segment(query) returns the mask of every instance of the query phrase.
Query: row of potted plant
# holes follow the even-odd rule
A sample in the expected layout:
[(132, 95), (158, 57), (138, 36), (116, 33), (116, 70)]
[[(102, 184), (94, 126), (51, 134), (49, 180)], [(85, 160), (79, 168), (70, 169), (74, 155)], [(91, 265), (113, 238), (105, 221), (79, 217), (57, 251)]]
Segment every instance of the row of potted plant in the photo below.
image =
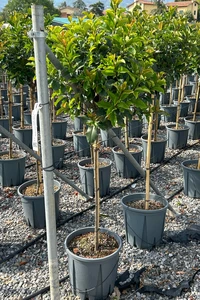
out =
[[(134, 246), (149, 248), (158, 244), (162, 238), (165, 216), (168, 204), (164, 197), (149, 194), (150, 172), (150, 153), (153, 117), (156, 107), (154, 97), (155, 93), (164, 92), (164, 87), (168, 85), (182, 74), (198, 73), (199, 45), (199, 32), (194, 24), (188, 24), (187, 20), (182, 16), (177, 17), (174, 10), (155, 16), (148, 17), (139, 10), (135, 10), (131, 13), (127, 13), (124, 9), (119, 7), (119, 1), (112, 0), (111, 7), (104, 16), (97, 18), (91, 13), (87, 13), (85, 17), (79, 19), (77, 23), (71, 20), (64, 30), (60, 27), (49, 27), (47, 40), (57, 58), (63, 66), (62, 70), (56, 70), (51, 64), (50, 57), (48, 65), (49, 84), (54, 91), (53, 96), (57, 99), (55, 104), (61, 103), (59, 111), (67, 113), (72, 117), (84, 114), (83, 120), (87, 127), (86, 137), (92, 145), (94, 170), (94, 188), (95, 192), (96, 220), (94, 228), (82, 229), (72, 233), (66, 240), (66, 249), (68, 253), (69, 269), (73, 292), (82, 298), (105, 299), (114, 287), (121, 244), (120, 238), (108, 230), (100, 228), (99, 211), (99, 164), (98, 151), (99, 147), (98, 134), (98, 129), (106, 130), (117, 124), (122, 127), (135, 115), (145, 115), (149, 122), (148, 141), (148, 148), (146, 162), (146, 194), (128, 195), (122, 200), (127, 231), (127, 239)], [(128, 212), (139, 213), (142, 220), (142, 225), (133, 224)], [(82, 240), (85, 244), (93, 246), (86, 258), (81, 248)], [(110, 251), (104, 258), (103, 250), (106, 242), (110, 247)], [(188, 62), (184, 55), (192, 56), (192, 61)], [(5, 65), (6, 50), (3, 54), (3, 61)], [(137, 237), (141, 231), (143, 236)], [(80, 269), (84, 262), (84, 270)], [(149, 225), (152, 220), (155, 225)], [(140, 232), (136, 231), (135, 226), (136, 225)], [(159, 218), (156, 213), (162, 214)], [(6, 49), (6, 43), (2, 46)], [(74, 252), (78, 248), (80, 252)], [(10, 27), (8, 31), (14, 30)], [(32, 63), (28, 64), (33, 67)]]

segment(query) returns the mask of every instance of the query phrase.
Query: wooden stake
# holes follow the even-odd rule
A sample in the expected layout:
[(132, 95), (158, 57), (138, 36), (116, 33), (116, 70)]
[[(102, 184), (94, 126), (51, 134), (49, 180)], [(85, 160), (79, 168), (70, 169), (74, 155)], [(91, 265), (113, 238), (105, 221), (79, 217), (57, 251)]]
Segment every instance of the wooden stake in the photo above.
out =
[[(11, 134), (12, 132), (12, 99), (13, 101), (12, 96), (12, 86), (10, 80), (8, 83), (8, 107), (9, 123), (9, 130)], [(11, 159), (13, 155), (12, 156), (13, 148), (12, 141), (13, 140), (9, 139), (9, 159)]]
[(99, 181), (99, 146), (97, 140), (93, 145), (94, 164), (94, 180), (95, 198), (95, 251), (97, 251), (99, 246), (99, 225), (100, 221), (99, 217), (100, 213), (100, 200)]
[(193, 121), (196, 121), (197, 109), (199, 99), (200, 89), (200, 82), (198, 82), (198, 84), (196, 94), (196, 99), (194, 108), (193, 117)]
[(24, 113), (23, 98), (23, 87), (24, 86), (20, 85), (20, 99), (21, 107), (20, 105), (21, 120), (21, 129), (25, 128), (24, 127)]
[[(43, 182), (42, 177), (42, 172), (41, 163), (38, 159), (36, 162), (37, 178), (37, 195), (41, 195), (42, 193), (42, 186)], [(40, 156), (40, 148), (37, 152), (38, 156)]]
[(176, 117), (176, 128), (177, 130), (179, 125), (180, 109), (180, 104), (183, 100), (184, 96), (184, 90), (185, 80), (185, 76), (182, 76), (182, 79), (180, 79), (180, 88), (178, 98), (177, 112)]
[(0, 117), (3, 118), (3, 103), (1, 89), (1, 85), (0, 87)]
[(170, 84), (170, 99), (169, 103), (171, 106), (172, 102), (172, 84)]
[(146, 186), (145, 203), (145, 208), (147, 211), (149, 207), (150, 189), (150, 167), (151, 149), (151, 141), (152, 135), (153, 117), (153, 113), (151, 112), (150, 114), (148, 128), (148, 135), (147, 148), (146, 165)]
[(128, 130), (128, 121), (126, 117), (124, 118), (125, 128), (125, 146), (129, 151), (129, 145)]

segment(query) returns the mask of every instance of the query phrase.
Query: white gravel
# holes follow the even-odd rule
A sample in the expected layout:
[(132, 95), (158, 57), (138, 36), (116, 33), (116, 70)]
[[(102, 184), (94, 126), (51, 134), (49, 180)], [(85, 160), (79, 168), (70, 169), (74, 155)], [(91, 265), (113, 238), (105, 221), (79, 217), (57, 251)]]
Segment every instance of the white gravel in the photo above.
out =
[[(103, 216), (101, 220), (101, 226), (116, 232), (123, 238), (123, 246), (120, 256), (118, 274), (128, 270), (132, 274), (143, 267), (147, 267), (147, 271), (143, 274), (141, 284), (151, 284), (165, 290), (178, 287), (181, 282), (190, 278), (200, 266), (200, 254), (199, 241), (193, 240), (186, 244), (168, 242), (168, 238), (174, 234), (182, 231), (193, 224), (200, 224), (200, 206), (199, 199), (193, 199), (185, 196), (183, 191), (174, 197), (170, 203), (179, 216), (175, 218), (168, 214), (166, 220), (163, 243), (151, 251), (138, 249), (130, 246), (125, 240), (125, 232), (122, 208), (119, 200), (126, 194), (145, 190), (144, 181), (140, 179), (132, 186), (117, 194), (101, 204), (101, 212)], [(0, 300), (21, 300), (49, 285), (46, 238), (43, 238), (23, 252), (0, 265)], [(0, 260), (25, 245), (39, 235), (46, 232), (42, 229), (33, 229), (27, 226), (24, 220), (21, 201), (17, 193), (17, 187), (9, 187), (0, 189)], [(152, 173), (151, 178), (161, 192), (168, 198), (183, 185), (183, 173), (180, 165), (183, 160), (190, 158), (197, 159), (200, 151), (200, 145), (198, 144), (175, 157), (168, 163), (162, 166)], [(64, 247), (64, 242), (68, 233), (79, 227), (90, 226), (94, 224), (94, 210), (92, 209), (77, 217), (57, 229), (59, 271), (60, 279), (68, 275), (67, 258)], [(89, 207), (93, 202), (86, 201), (69, 185), (57, 178), (61, 182), (60, 203), (60, 221)], [(132, 286), (121, 293), (116, 289), (110, 299), (169, 299), (169, 296), (165, 296), (154, 293), (141, 293)], [(64, 161), (64, 166), (60, 171), (81, 187), (77, 162), (81, 159), (74, 155)], [(183, 290), (182, 294), (171, 299), (191, 300), (200, 299), (200, 272), (195, 277), (189, 289)], [(110, 190), (111, 194), (117, 190), (126, 186), (134, 180), (119, 178), (116, 172), (115, 166), (113, 162), (112, 169)], [(68, 278), (60, 286), (61, 299), (79, 299), (72, 296)], [(26, 169), (25, 179), (35, 179), (35, 166)], [(113, 159), (112, 153), (107, 149), (102, 148), (100, 156)], [(0, 151), (8, 149), (8, 139), (0, 139)], [(73, 151), (73, 142), (69, 138), (66, 143), (66, 152)], [(166, 148), (166, 159), (177, 153), (180, 150), (173, 150)], [(68, 119), (67, 137), (70, 137), (73, 129), (73, 123)], [(50, 294), (47, 292), (41, 295), (32, 299), (50, 299)], [(30, 165), (36, 161), (28, 155), (26, 164)], [(188, 144), (192, 145), (197, 142), (189, 140)], [(138, 137), (134, 142), (142, 143)], [(165, 134), (165, 126), (161, 131)], [(158, 166), (151, 164), (152, 168)], [(145, 164), (142, 159), (142, 167)]]

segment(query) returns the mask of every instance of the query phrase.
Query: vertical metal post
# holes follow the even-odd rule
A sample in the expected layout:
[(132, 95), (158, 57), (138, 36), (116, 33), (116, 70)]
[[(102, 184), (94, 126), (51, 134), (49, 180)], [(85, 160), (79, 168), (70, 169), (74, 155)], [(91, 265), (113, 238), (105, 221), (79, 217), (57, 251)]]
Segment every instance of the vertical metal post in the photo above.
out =
[(31, 5), (32, 15), (32, 21), (33, 31), (29, 34), (33, 37), (34, 45), (34, 50), (36, 71), (37, 85), (38, 103), (42, 106), (39, 112), (40, 124), (41, 145), (42, 157), (43, 175), (44, 185), (45, 212), (46, 220), (46, 224), (47, 240), (48, 254), (49, 272), (50, 284), (51, 300), (60, 300), (59, 289), (58, 264), (57, 251), (56, 226), (55, 207), (54, 193), (53, 172), (52, 146), (51, 142), (50, 121), (49, 99), (47, 77), (46, 55), (44, 25), (44, 21), (43, 6), (39, 5)]

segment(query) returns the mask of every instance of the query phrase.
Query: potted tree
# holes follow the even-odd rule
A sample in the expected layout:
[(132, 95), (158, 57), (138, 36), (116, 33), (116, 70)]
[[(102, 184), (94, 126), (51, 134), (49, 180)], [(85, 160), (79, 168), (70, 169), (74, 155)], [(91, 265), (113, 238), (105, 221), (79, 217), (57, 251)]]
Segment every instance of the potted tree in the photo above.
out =
[(126, 233), (126, 240), (133, 246), (143, 249), (150, 249), (160, 244), (163, 235), (164, 229), (166, 211), (168, 206), (167, 200), (160, 196), (152, 194), (150, 194), (150, 172), (151, 150), (151, 142), (153, 119), (153, 111), (151, 108), (150, 113), (148, 131), (148, 150), (146, 154), (146, 193), (136, 193), (127, 195), (122, 198), (121, 201), (124, 213), (124, 218)]
[[(108, 230), (100, 228), (99, 211), (99, 191), (98, 178), (99, 173), (97, 168), (98, 162), (98, 128), (105, 130), (115, 125), (124, 126), (124, 117), (131, 118), (130, 106), (136, 106), (145, 111), (148, 105), (141, 98), (141, 93), (147, 92), (162, 91), (161, 87), (164, 83), (152, 68), (153, 62), (151, 50), (148, 46), (147, 38), (140, 36), (137, 32), (134, 16), (130, 13), (125, 13), (124, 9), (119, 7), (119, 1), (111, 1), (111, 7), (104, 16), (97, 18), (91, 13), (87, 13), (85, 17), (79, 18), (78, 23), (71, 21), (65, 32), (59, 28), (50, 28), (49, 36), (54, 42), (52, 47), (57, 57), (62, 63), (63, 67), (59, 83), (66, 83), (68, 98), (58, 89), (58, 98), (62, 102), (60, 110), (79, 117), (83, 103), (85, 107), (85, 121), (88, 127), (87, 132), (87, 138), (94, 146), (94, 160), (95, 166), (94, 170), (96, 211), (95, 218), (95, 227), (76, 230), (66, 238), (65, 245), (68, 256), (70, 277), (73, 293), (83, 298), (106, 299), (113, 289), (117, 271), (117, 264), (121, 242), (119, 238)], [(109, 240), (114, 237), (110, 254), (103, 254), (106, 244), (110, 245)], [(86, 245), (91, 245), (90, 249), (84, 253), (80, 247), (84, 239)]]

